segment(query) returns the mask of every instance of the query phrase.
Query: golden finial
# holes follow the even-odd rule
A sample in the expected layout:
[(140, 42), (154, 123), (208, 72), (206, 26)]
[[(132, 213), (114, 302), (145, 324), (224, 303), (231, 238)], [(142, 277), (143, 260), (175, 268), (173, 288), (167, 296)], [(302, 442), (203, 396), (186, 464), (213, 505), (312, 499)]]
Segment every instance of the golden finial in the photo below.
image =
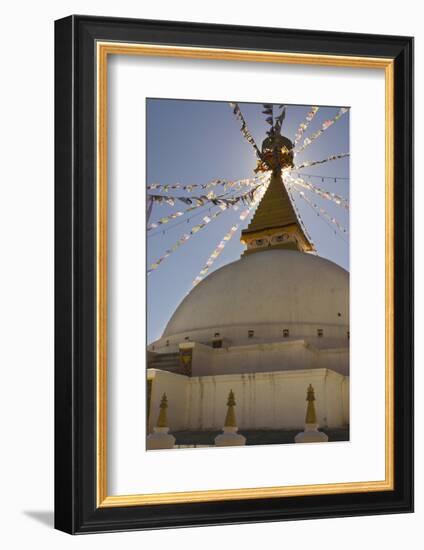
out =
[(168, 406), (168, 402), (167, 398), (166, 393), (163, 393), (160, 404), (160, 410), (157, 421), (157, 427), (162, 428), (168, 427), (167, 410)]
[(307, 408), (305, 420), (306, 425), (307, 424), (317, 424), (317, 419), (314, 402), (315, 398), (313, 386), (310, 383), (307, 389), (307, 395), (306, 399), (308, 403)]
[(224, 427), (236, 427), (237, 425), (236, 421), (235, 410), (234, 408), (236, 404), (235, 399), (234, 393), (233, 393), (232, 389), (231, 389), (228, 396), (227, 405), (228, 408), (224, 424)]

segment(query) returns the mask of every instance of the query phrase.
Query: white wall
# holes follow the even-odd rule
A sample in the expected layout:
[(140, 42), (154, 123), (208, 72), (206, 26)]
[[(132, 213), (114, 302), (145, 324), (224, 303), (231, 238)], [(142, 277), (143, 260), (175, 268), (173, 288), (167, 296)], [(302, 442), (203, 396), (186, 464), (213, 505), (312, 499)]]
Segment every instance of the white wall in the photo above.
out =
[[(348, 550), (378, 545), (386, 550), (401, 548), (420, 548), (424, 515), (424, 446), (422, 434), (424, 403), (422, 399), (416, 402), (417, 430), (416, 515), (370, 517), (174, 530), (157, 532), (113, 534), (72, 538), (50, 528), (53, 499), (53, 399), (53, 20), (71, 13), (184, 20), (360, 32), (416, 35), (416, 94), (417, 100), (416, 151), (422, 151), (424, 146), (422, 98), (424, 94), (424, 33), (419, 2), (413, 0), (377, 2), (362, 0), (343, 4), (335, 0), (303, 0), (297, 3), (273, 0), (263, 3), (234, 0), (230, 2), (209, 2), (189, 1), (135, 2), (131, 0), (73, 0), (34, 2), (16, 0), (4, 4), (2, 10), (0, 112), (2, 160), (0, 164), (1, 283), (0, 287), (1, 331), (0, 361), (2, 376), (0, 387), (1, 447), (0, 488), (1, 545), (9, 549), (28, 547), (49, 549), (86, 548), (180, 548), (214, 548), (225, 545), (254, 550), (270, 539), (275, 546), (303, 548)], [(417, 261), (416, 281), (424, 281), (422, 244), (424, 217), (418, 215), (416, 241), (421, 248)], [(424, 386), (424, 358), (421, 346), (416, 353), (416, 391)], [(418, 154), (416, 202), (420, 205), (424, 202), (422, 159)], [(420, 286), (416, 288), (418, 336), (423, 333), (423, 294)], [(372, 149), (372, 129), (369, 136)]]
[(193, 349), (192, 372), (194, 376), (214, 375), (242, 373), (251, 373), (319, 368), (329, 368), (343, 375), (349, 374), (349, 351), (348, 347), (332, 349), (318, 349), (314, 345), (302, 340), (295, 340), (261, 344), (248, 344), (241, 346), (224, 347), (216, 349), (200, 344), (195, 343)]
[(345, 377), (327, 369), (319, 369), (290, 370), (283, 372), (263, 372), (239, 374), (227, 374), (216, 376), (189, 377), (154, 369), (148, 369), (148, 378), (152, 380), (149, 427), (150, 431), (156, 422), (162, 395), (166, 393), (168, 400), (168, 425), (172, 431), (185, 430), (218, 430), (222, 429), (227, 409), (226, 405), (230, 389), (235, 393), (237, 426), (241, 429), (303, 429), (306, 410), (306, 389), (311, 383), (315, 391), (315, 405), (319, 427), (339, 428), (348, 423), (348, 411), (343, 402), (345, 398)]
[(149, 434), (151, 432), (156, 423), (159, 412), (159, 407), (163, 394), (166, 393), (168, 401), (168, 419), (171, 423), (170, 426), (172, 430), (185, 428), (187, 424), (187, 413), (188, 383), (189, 377), (154, 369), (149, 369), (148, 374), (148, 379), (152, 381), (149, 422)]

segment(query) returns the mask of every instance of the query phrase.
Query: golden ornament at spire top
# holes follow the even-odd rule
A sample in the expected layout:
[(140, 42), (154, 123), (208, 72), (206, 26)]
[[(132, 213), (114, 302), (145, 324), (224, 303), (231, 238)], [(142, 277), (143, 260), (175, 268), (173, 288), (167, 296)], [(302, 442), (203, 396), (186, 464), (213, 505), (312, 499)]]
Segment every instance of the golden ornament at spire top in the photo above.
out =
[(288, 249), (306, 252), (314, 251), (314, 247), (303, 228), (290, 198), (283, 179), (283, 172), (294, 168), (294, 145), (292, 141), (281, 133), (282, 127), (286, 112), (285, 106), (279, 106), (283, 109), (278, 116), (274, 117), (274, 106), (270, 104), (264, 104), (264, 114), (271, 115), (265, 120), (272, 126), (267, 133), (268, 137), (264, 140), (255, 172), (271, 172), (271, 178), (267, 189), (248, 227), (242, 231), (241, 242), (247, 245), (246, 254), (272, 249)]
[(286, 137), (277, 132), (271, 130), (270, 135), (263, 141), (262, 145), (261, 158), (257, 163), (255, 173), (262, 172), (266, 172), (272, 169), (272, 170), (281, 172), (282, 169), (290, 168), (294, 168), (294, 160), (293, 143)]

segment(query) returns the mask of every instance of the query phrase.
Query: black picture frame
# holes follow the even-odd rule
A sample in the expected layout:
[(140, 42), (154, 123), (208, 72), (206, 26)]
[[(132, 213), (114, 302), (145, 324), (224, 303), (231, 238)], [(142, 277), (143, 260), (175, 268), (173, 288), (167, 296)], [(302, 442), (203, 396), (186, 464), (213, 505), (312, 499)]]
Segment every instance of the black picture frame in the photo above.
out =
[[(127, 530), (272, 521), (409, 512), (413, 511), (413, 39), (409, 37), (356, 34), (300, 30), (141, 20), (73, 15), (55, 22), (55, 522), (56, 528), (72, 534)], [(394, 305), (395, 317), (394, 352), (394, 490), (357, 493), (139, 506), (97, 507), (96, 450), (96, 161), (95, 45), (98, 40), (304, 53), (389, 58), (394, 60)]]

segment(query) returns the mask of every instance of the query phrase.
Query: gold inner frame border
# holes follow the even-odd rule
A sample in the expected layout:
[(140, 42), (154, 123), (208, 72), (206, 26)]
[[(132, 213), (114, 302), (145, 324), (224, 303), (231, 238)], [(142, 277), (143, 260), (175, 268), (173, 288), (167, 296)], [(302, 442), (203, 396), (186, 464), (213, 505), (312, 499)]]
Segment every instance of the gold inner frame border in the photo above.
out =
[[(244, 50), (156, 45), (149, 44), (97, 41), (96, 46), (97, 84), (96, 94), (97, 166), (96, 186), (97, 190), (96, 226), (97, 238), (96, 271), (97, 275), (96, 315), (97, 319), (96, 351), (97, 407), (96, 437), (97, 445), (97, 507), (140, 506), (144, 505), (204, 502), (247, 499), (270, 498), (382, 491), (394, 490), (394, 240), (394, 60), (389, 58), (379, 58)], [(128, 55), (257, 62), (360, 68), (383, 69), (385, 73), (385, 277), (385, 474), (385, 480), (321, 484), (180, 492), (121, 495), (109, 496), (107, 492), (107, 104), (107, 64), (109, 55)]]

